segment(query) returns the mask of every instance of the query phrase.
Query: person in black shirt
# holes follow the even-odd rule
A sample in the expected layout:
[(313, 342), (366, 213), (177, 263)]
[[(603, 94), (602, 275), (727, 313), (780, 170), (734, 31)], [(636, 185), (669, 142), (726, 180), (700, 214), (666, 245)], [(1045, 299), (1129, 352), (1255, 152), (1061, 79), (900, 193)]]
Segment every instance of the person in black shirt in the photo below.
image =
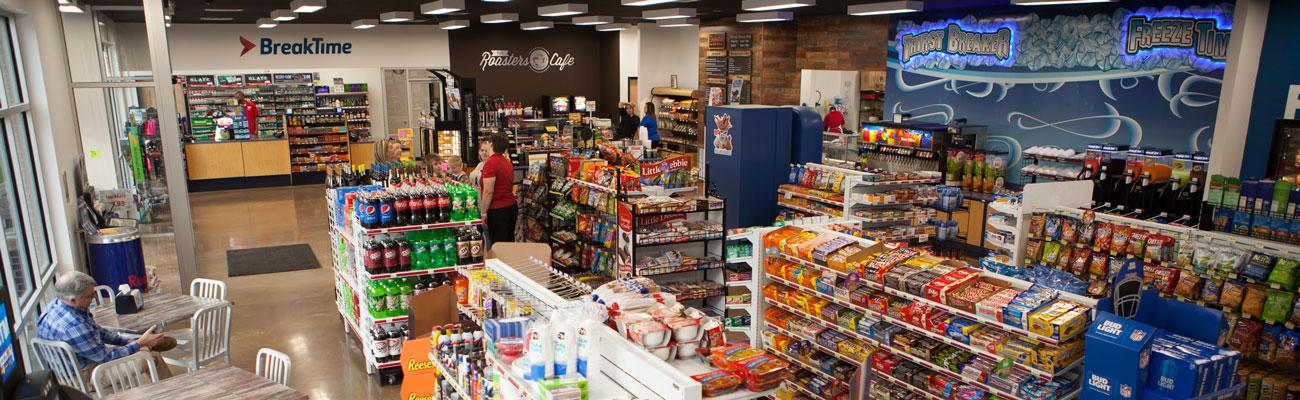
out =
[(631, 103), (621, 103), (619, 110), (619, 119), (616, 134), (617, 135), (614, 139), (618, 140), (627, 139), (635, 139), (639, 125), (640, 119), (636, 114), (634, 105)]

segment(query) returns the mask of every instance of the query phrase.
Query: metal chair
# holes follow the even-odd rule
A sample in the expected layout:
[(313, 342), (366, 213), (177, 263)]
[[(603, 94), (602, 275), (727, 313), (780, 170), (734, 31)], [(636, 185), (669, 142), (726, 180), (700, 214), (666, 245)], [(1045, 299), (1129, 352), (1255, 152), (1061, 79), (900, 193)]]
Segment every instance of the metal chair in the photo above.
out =
[(186, 368), (191, 372), (220, 359), (230, 365), (229, 348), (231, 306), (228, 302), (204, 308), (196, 312), (190, 320), (190, 324), (193, 335), (192, 339), (163, 354), (164, 361), (168, 364)]
[(287, 386), (291, 371), (292, 363), (288, 355), (270, 348), (263, 348), (258, 351), (256, 362), (256, 374), (271, 381)]
[(192, 279), (190, 290), (190, 295), (197, 297), (218, 300), (225, 300), (226, 288), (226, 283), (219, 280), (200, 278)]
[(101, 305), (110, 304), (114, 297), (114, 291), (111, 287), (104, 285), (98, 285), (94, 287), (94, 292), (96, 296), (96, 305)]
[[(132, 355), (107, 362), (96, 367), (91, 374), (97, 396), (101, 398), (107, 395), (158, 382), (157, 366), (154, 361), (153, 356), (148, 352), (137, 352)], [(148, 373), (146, 377), (145, 373), (146, 369)]]
[(52, 371), (60, 385), (77, 389), (83, 393), (90, 393), (90, 386), (83, 380), (82, 368), (72, 347), (64, 342), (34, 338), (31, 345), (34, 349), (42, 366)]

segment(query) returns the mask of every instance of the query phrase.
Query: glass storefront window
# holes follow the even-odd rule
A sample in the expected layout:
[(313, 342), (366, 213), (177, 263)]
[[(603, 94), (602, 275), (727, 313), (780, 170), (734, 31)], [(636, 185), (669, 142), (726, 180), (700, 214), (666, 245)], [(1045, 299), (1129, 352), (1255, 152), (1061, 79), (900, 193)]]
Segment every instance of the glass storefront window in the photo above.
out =
[(53, 266), (53, 258), (49, 244), (36, 160), (29, 120), (29, 107), (26, 101), (22, 76), (19, 72), (15, 33), (12, 18), (0, 14), (0, 231), (3, 235), (0, 248), (5, 253), (2, 257), (16, 305), (22, 307), (29, 304), (41, 278), (48, 276)]

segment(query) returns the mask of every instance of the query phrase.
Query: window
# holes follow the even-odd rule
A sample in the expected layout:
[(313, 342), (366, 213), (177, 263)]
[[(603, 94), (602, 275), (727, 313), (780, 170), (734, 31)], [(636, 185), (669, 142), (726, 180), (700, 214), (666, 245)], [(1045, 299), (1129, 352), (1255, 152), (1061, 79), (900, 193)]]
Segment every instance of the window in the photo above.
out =
[(27, 309), (39, 287), (52, 271), (53, 264), (39, 179), (27, 99), (16, 46), (17, 41), (12, 18), (0, 14), (0, 239), (0, 250), (7, 280), (16, 310)]

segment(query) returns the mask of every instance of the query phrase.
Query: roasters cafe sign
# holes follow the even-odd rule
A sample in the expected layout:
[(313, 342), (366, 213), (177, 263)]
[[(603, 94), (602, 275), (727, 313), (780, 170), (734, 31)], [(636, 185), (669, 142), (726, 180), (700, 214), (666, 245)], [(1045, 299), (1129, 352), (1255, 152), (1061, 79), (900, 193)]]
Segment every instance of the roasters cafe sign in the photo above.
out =
[(490, 68), (518, 68), (525, 67), (536, 73), (543, 73), (553, 68), (562, 71), (567, 67), (574, 65), (576, 61), (575, 57), (569, 53), (552, 52), (544, 47), (535, 47), (526, 54), (522, 55), (513, 53), (509, 50), (493, 50), (483, 51), (480, 63), (481, 70), (485, 71)]

